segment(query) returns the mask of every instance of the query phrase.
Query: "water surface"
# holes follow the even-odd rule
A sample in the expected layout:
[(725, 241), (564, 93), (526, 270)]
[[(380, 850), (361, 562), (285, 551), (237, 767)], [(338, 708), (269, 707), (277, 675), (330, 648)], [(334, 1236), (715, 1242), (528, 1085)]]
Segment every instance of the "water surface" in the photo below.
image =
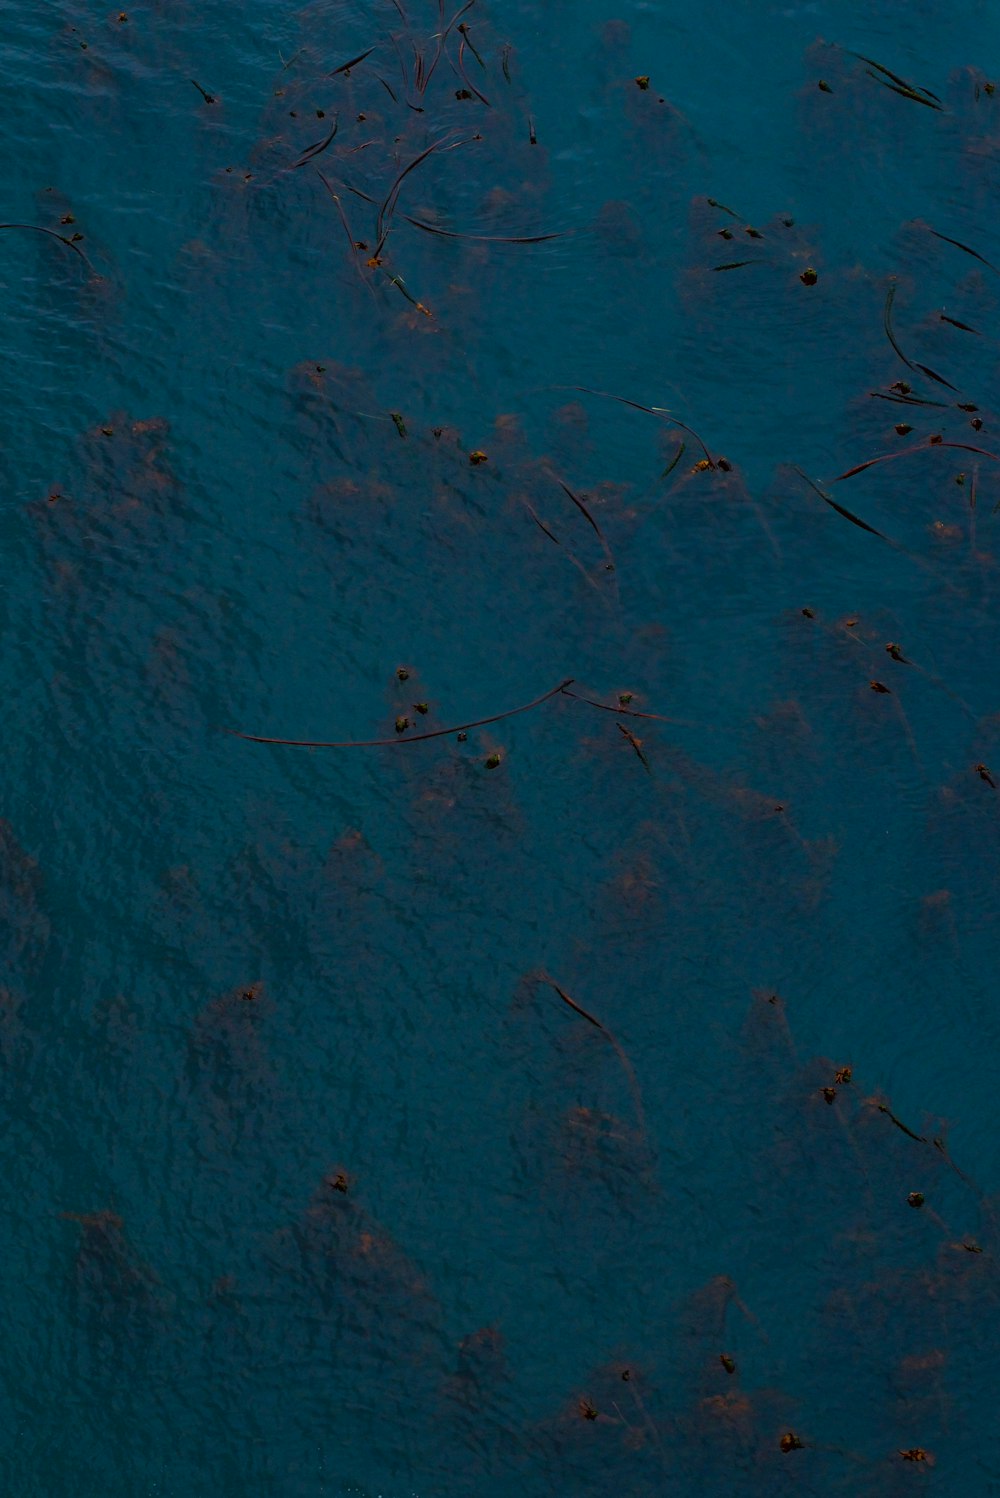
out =
[[(996, 377), (997, 20), (984, 5), (619, 6), (476, 3), (445, 29), (431, 0), (296, 6), (148, 3), (115, 11), (65, 0), (11, 13), (3, 50), (6, 224), (0, 242), (5, 308), (2, 668), (9, 727), (0, 814), (5, 1175), (5, 1490), (20, 1495), (168, 1495), (849, 1494), (996, 1492), (990, 1354), (1000, 1324), (994, 1102), (998, 726), (993, 647), (1000, 614), (992, 392)], [(314, 749), (253, 743), (226, 730), (289, 740), (390, 740), (384, 748)], [(499, 715), (490, 725), (412, 743), (416, 735)]]

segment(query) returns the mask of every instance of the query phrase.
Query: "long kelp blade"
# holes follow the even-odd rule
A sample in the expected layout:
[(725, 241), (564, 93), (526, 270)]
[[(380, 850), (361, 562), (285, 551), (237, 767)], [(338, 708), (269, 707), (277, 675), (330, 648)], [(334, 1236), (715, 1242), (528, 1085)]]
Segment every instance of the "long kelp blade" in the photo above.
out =
[(87, 258), (77, 245), (68, 237), (59, 234), (55, 231), (41, 226), (17, 222), (0, 224), (0, 230), (22, 230), (39, 233), (57, 240), (76, 254), (82, 259), (86, 261)]
[(659, 714), (631, 709), (621, 704), (611, 706), (570, 690), (568, 685), (561, 689), (563, 694), (567, 697), (606, 712), (612, 713), (618, 716), (626, 716), (669, 723), (678, 726), (701, 728), (705, 725), (688, 720), (684, 720)]
[[(424, 93), (438, 65), (448, 38), (456, 23), (474, 4), (476, 0), (467, 0), (455, 14), (445, 28), (438, 36), (438, 45), (433, 59), (430, 65), (422, 75), (418, 88), (418, 93)], [(443, 8), (441, 14), (443, 21)]]
[(873, 391), (869, 393), (871, 398), (877, 398), (894, 403), (915, 406), (929, 406), (947, 410), (949, 403), (906, 395), (887, 392)]
[(974, 249), (959, 241), (929, 227), (929, 233), (941, 240), (952, 245), (985, 265), (995, 273), (1000, 275), (1000, 270), (984, 256)]
[(531, 710), (561, 693), (572, 684), (573, 678), (567, 678), (545, 693), (528, 703), (481, 719), (415, 735), (365, 741), (306, 741), (255, 735), (229, 729), (223, 730), (233, 736), (253, 742), (299, 747), (320, 748), (346, 748), (397, 747), (401, 745), (430, 740), (494, 723)]
[(914, 361), (911, 367), (918, 370), (929, 378), (951, 390), (957, 393), (959, 388), (928, 366), (917, 361)]
[(570, 1008), (596, 1028), (606, 1033), (605, 1027), (599, 1020), (576, 1001), (558, 984), (552, 979), (546, 975), (545, 980), (557, 994)]
[(949, 389), (956, 391), (958, 387), (929, 367), (917, 361), (911, 360), (903, 351), (895, 335), (892, 319), (892, 312), (897, 284), (893, 283), (888, 290), (884, 309), (883, 320), (884, 328), (888, 341), (901, 360), (912, 370), (918, 371)]
[(892, 311), (896, 290), (896, 286), (894, 282), (888, 289), (883, 315), (883, 325), (889, 343), (898, 356), (908, 368), (913, 368), (911, 361), (904, 353), (895, 336), (892, 321)]
[(451, 150), (475, 140), (475, 135), (463, 139), (450, 141), (441, 140), (434, 142), (406, 165), (397, 177), (379, 210), (376, 226), (377, 245), (373, 255), (379, 255), (389, 232), (386, 221), (393, 213), (404, 181), (408, 175), (418, 167), (432, 154), (438, 151)]
[[(459, 47), (457, 67), (458, 74), (468, 90), (488, 108), (492, 108), (490, 102), (469, 78), (464, 65), (464, 54), (466, 46), (464, 38)], [(479, 59), (481, 64), (483, 60)]]
[(293, 165), (293, 171), (312, 161), (326, 150), (335, 138), (338, 132), (339, 124), (339, 116), (335, 116), (333, 126), (327, 135), (321, 140), (306, 148), (300, 157)]
[(939, 315), (941, 321), (945, 322), (961, 330), (969, 332), (977, 336), (982, 336), (979, 330), (964, 322), (949, 316), (941, 312)]
[(377, 246), (373, 254), (377, 257), (384, 243), (386, 235), (383, 227), (386, 216), (390, 213), (405, 178), (433, 153), (439, 149), (441, 142), (434, 142), (408, 163), (398, 175), (379, 209), (376, 226)]
[(923, 96), (920, 92), (909, 86), (899, 86), (878, 77), (869, 68), (868, 76), (873, 78), (877, 83), (900, 96), (936, 110), (941, 110), (942, 106), (931, 98)]
[(854, 466), (835, 478), (832, 482), (840, 482), (855, 476), (872, 467), (887, 462), (913, 456), (918, 453), (939, 449), (947, 449), (967, 451), (1000, 463), (1000, 455), (974, 445), (931, 438), (928, 442), (910, 448), (905, 451), (882, 454)]
[(652, 407), (615, 394), (577, 385), (566, 387), (555, 387), (571, 389), (600, 398), (608, 399), (661, 419), (687, 432), (698, 443), (710, 465), (714, 468), (715, 464), (707, 446), (695, 430), (674, 416), (665, 408)]
[(802, 470), (796, 466), (794, 470), (819, 496), (824, 502), (844, 518), (859, 528), (874, 535), (888, 542), (889, 538), (876, 528), (844, 507), (830, 496), (813, 480)]
[(472, 241), (482, 243), (517, 244), (525, 245), (540, 243), (564, 237), (574, 232), (573, 230), (557, 231), (535, 235), (507, 236), (482, 235), (457, 231), (447, 230), (411, 216), (403, 214), (403, 219), (408, 223), (428, 234), (451, 239)]
[(376, 49), (372, 46), (367, 49), (361, 54), (342, 64), (326, 75), (329, 79), (348, 72), (363, 61)]
[(931, 107), (941, 110), (943, 106), (939, 98), (929, 90), (912, 84), (873, 59), (862, 54), (854, 53), (853, 55), (881, 74), (897, 86), (897, 90), (901, 90), (911, 96), (915, 97), (918, 102), (927, 103)]
[(571, 501), (583, 515), (595, 532), (602, 543), (606, 546), (606, 540), (599, 525), (583, 501), (560, 479), (558, 481), (560, 486)]

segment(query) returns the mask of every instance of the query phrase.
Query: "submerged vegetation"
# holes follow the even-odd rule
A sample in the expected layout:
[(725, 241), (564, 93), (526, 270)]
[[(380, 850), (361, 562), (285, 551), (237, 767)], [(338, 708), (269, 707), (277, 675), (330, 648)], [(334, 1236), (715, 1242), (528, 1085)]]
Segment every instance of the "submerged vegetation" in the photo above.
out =
[[(151, 3), (111, 16), (62, 0), (51, 96), (73, 99), (73, 130), (104, 143), (165, 108), (197, 144), (169, 162), (187, 237), (173, 245), (169, 193), (151, 243), (118, 244), (98, 194), (53, 187), (29, 159), (37, 212), (0, 225), (3, 266), (73, 377), (77, 441), (12, 447), (28, 484), (5, 638), (17, 642), (18, 735), (0, 827), (0, 1025), (23, 1277), (43, 1221), (52, 1263), (17, 1328), (58, 1305), (51, 1368), (11, 1423), (67, 1394), (127, 1413), (131, 1458), (92, 1463), (107, 1492), (137, 1492), (146, 1421), (164, 1461), (187, 1443), (217, 1492), (356, 1493), (354, 1469), (425, 1494), (864, 1494), (985, 1492), (992, 1475), (980, 1383), (1000, 1321), (998, 1160), (961, 1055), (994, 1039), (999, 737), (992, 658), (1000, 601), (1000, 457), (994, 447), (998, 271), (981, 225), (1000, 184), (996, 86), (973, 65), (940, 78), (825, 41), (800, 50), (792, 144), (800, 182), (868, 153), (889, 180), (918, 149), (943, 164), (946, 187), (864, 262), (857, 249), (871, 217), (802, 224), (750, 171), (731, 208), (722, 169), (620, 19), (579, 37), (569, 13), (432, 0), (310, 5), (282, 19), (284, 54), (214, 77), (195, 8)], [(159, 145), (143, 135), (122, 171), (144, 174)]]

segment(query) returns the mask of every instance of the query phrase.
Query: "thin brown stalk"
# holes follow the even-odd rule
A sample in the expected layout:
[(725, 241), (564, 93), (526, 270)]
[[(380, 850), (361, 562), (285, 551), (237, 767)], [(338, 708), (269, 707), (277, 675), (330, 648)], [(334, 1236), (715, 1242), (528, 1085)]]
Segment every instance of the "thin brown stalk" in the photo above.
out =
[(622, 724), (618, 722), (616, 726), (631, 746), (648, 774), (652, 773), (648, 759), (642, 749), (642, 741)]
[(568, 236), (573, 230), (551, 232), (537, 235), (515, 236), (490, 236), (447, 230), (405, 214), (401, 216), (405, 221), (429, 234), (459, 240), (468, 240), (483, 243), (534, 244)]
[(566, 1005), (602, 1033), (613, 1048), (621, 1064), (627, 1080), (632, 1097), (640, 1134), (645, 1138), (646, 1128), (644, 1110), (635, 1072), (629, 1059), (617, 1038), (606, 1026), (568, 994), (548, 973), (543, 972), (540, 976), (557, 994)]
[(571, 691), (567, 686), (562, 689), (564, 695), (572, 699), (606, 712), (612, 713), (618, 716), (628, 716), (648, 720), (660, 721), (680, 726), (701, 727), (702, 725), (686, 720), (682, 720), (667, 716), (653, 713), (634, 710), (622, 705), (611, 706)]
[(550, 529), (544, 524), (531, 504), (526, 499), (523, 502), (535, 524), (543, 531), (546, 536), (557, 545), (561, 545), (558, 539)]
[(404, 91), (408, 91), (409, 84), (406, 64), (396, 37), (393, 34), (390, 38), (399, 64)]
[[(438, 36), (438, 45), (433, 59), (423, 78), (418, 91), (423, 95), (438, 65), (448, 37), (454, 26), (465, 13), (472, 8), (476, 0), (466, 0), (465, 4), (458, 10), (444, 29)], [(443, 18), (443, 10), (439, 5), (439, 12)]]
[(39, 233), (54, 238), (71, 250), (87, 263), (87, 257), (77, 244), (68, 237), (59, 234), (55, 231), (44, 227), (24, 223), (0, 223), (0, 230), (23, 230)]
[(456, 71), (468, 90), (488, 108), (492, 107), (491, 103), (472, 82), (469, 78), (464, 66), (463, 58), (466, 47), (464, 38), (459, 47), (457, 67)]
[(388, 236), (390, 226), (387, 222), (391, 217), (404, 181), (408, 175), (424, 162), (429, 156), (439, 150), (450, 150), (469, 141), (465, 140), (447, 142), (439, 140), (433, 143), (409, 162), (398, 175), (379, 209), (376, 224), (376, 247), (373, 253), (375, 258), (379, 256)]
[(842, 506), (825, 492), (821, 487), (800, 469), (796, 465), (792, 465), (794, 470), (819, 496), (822, 500), (844, 518), (860, 528), (884, 540), (890, 539), (865, 521)]
[(598, 397), (608, 399), (659, 418), (685, 431), (692, 436), (702, 449), (706, 458), (712, 467), (716, 466), (705, 443), (693, 429), (672, 415), (664, 408), (652, 407), (612, 393), (574, 385), (567, 388)]
[(1000, 274), (996, 266), (976, 250), (959, 241), (929, 227), (929, 232), (935, 237), (954, 246), (984, 264), (995, 273)]
[(327, 149), (337, 135), (339, 124), (339, 115), (335, 115), (333, 126), (326, 136), (321, 140), (306, 148), (300, 157), (293, 165), (292, 170), (296, 170), (305, 164), (313, 161)]
[(1000, 456), (982, 448), (969, 444), (932, 439), (927, 442), (902, 451), (878, 455), (847, 470), (830, 482), (840, 482), (853, 477), (871, 467), (885, 462), (908, 457), (918, 453), (936, 449), (946, 449), (967, 451), (1000, 463)]
[(614, 558), (606, 538), (600, 526), (585, 503), (574, 493), (564, 481), (554, 474), (549, 475), (556, 480), (563, 491), (591, 526), (598, 538), (605, 556), (607, 570), (612, 571), (616, 570)]
[(364, 274), (360, 263), (359, 252), (340, 198), (322, 172), (316, 169), (320, 179), (335, 204), (343, 226), (352, 260), (358, 275), (374, 300), (375, 294), (368, 278)]
[(233, 730), (223, 730), (231, 735), (248, 741), (298, 747), (321, 748), (350, 748), (393, 747), (441, 737), (494, 723), (528, 711), (544, 703), (562, 692), (574, 679), (568, 678), (542, 695), (523, 705), (481, 719), (415, 735), (364, 741), (306, 741), (255, 735)]
[(528, 500), (522, 497), (522, 501), (530, 516), (533, 521), (543, 533), (561, 549), (562, 553), (577, 570), (586, 584), (603, 599), (603, 593), (595, 579), (576, 555), (562, 544), (557, 537), (541, 519)]
[(937, 382), (952, 390), (958, 390), (953, 384), (928, 366), (912, 360), (904, 353), (895, 336), (892, 320), (892, 312), (897, 284), (893, 283), (888, 289), (883, 317), (884, 329), (890, 345), (907, 367), (913, 370), (918, 370)]

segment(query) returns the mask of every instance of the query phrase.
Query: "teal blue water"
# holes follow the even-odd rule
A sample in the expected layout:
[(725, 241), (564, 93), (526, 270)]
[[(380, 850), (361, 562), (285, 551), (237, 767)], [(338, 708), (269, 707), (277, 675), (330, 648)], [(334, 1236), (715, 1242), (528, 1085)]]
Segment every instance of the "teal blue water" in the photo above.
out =
[[(8, 711), (0, 818), (3, 1224), (2, 1490), (17, 1497), (506, 1498), (515, 1495), (999, 1494), (992, 1354), (1000, 1328), (997, 1107), (999, 463), (996, 432), (1000, 21), (983, 3), (743, 5), (475, 3), (457, 15), (428, 0), (275, 5), (149, 0), (124, 10), (58, 0), (10, 9), (3, 39), (1, 684)], [(318, 749), (258, 742), (259, 737), (367, 745)]]

